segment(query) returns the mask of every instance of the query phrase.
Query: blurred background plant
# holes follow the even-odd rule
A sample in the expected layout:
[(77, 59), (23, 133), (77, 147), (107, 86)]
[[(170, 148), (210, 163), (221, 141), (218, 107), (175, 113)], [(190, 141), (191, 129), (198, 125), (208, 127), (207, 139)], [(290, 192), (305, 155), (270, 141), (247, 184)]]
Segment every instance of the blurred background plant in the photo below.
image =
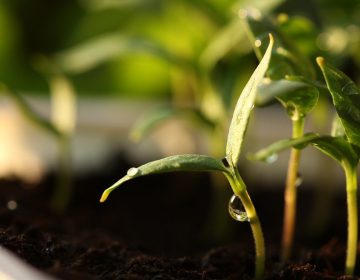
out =
[[(255, 16), (259, 14), (272, 16), (277, 19), (281, 30), (303, 55), (313, 62), (316, 56), (321, 55), (341, 69), (355, 81), (359, 82), (360, 56), (360, 4), (355, 0), (340, 1), (330, 0), (313, 0), (304, 5), (297, 1), (273, 0), (269, 1), (231, 0), (184, 1), (142, 0), (88, 0), (48, 2), (43, 0), (27, 1), (0, 1), (0, 80), (28, 100), (35, 109), (39, 110), (36, 100), (48, 99), (49, 86), (48, 79), (38, 71), (39, 57), (45, 57), (55, 64), (60, 73), (71, 82), (79, 98), (77, 114), (81, 123), (83, 98), (94, 98), (95, 105), (87, 109), (94, 118), (105, 119), (100, 125), (113, 125), (114, 129), (121, 126), (121, 119), (127, 119), (130, 124), (134, 124), (134, 118), (140, 111), (146, 121), (135, 127), (132, 135), (139, 139), (155, 125), (179, 115), (201, 124), (202, 130), (207, 140), (193, 149), (209, 150), (212, 156), (221, 157), (225, 153), (222, 149), (228, 125), (228, 115), (237, 97), (236, 92), (242, 88), (258, 62), (241, 21), (237, 16), (239, 9), (248, 9)], [(113, 114), (108, 117), (104, 111), (93, 110), (108, 98), (119, 101), (111, 110), (122, 115)], [(166, 104), (162, 106), (141, 106), (137, 113), (130, 114), (129, 101)], [(322, 123), (322, 114), (316, 109), (314, 122)], [(111, 137), (124, 138), (119, 128)], [(40, 114), (50, 115), (50, 109), (45, 108)], [(81, 139), (91, 140), (88, 134)], [(155, 108), (154, 114), (146, 107)], [(78, 149), (73, 149), (72, 153), (79, 153)], [(10, 161), (5, 157), (2, 162)], [(10, 135), (4, 130), (3, 135)], [(25, 171), (28, 164), (23, 164)]]

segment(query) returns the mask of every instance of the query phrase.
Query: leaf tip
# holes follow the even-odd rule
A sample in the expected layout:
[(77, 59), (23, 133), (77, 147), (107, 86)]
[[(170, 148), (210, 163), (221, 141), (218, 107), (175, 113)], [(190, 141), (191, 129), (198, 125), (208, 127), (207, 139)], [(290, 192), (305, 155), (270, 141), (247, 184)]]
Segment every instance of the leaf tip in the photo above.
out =
[(110, 191), (109, 190), (105, 190), (102, 195), (100, 199), (100, 203), (104, 203), (107, 199), (110, 193)]
[(271, 44), (273, 44), (274, 40), (274, 38), (272, 34), (273, 33), (269, 33), (269, 39)]
[(316, 60), (317, 64), (321, 67), (325, 64), (325, 59), (322, 57), (317, 57)]

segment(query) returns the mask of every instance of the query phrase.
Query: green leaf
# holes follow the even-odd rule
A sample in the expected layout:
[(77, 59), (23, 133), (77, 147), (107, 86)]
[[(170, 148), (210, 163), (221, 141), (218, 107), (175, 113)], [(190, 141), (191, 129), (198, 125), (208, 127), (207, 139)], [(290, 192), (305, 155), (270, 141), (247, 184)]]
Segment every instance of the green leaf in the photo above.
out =
[(153, 111), (148, 114), (143, 118), (136, 122), (135, 124), (132, 128), (130, 134), (130, 138), (134, 141), (139, 141), (142, 139), (157, 126), (164, 122), (165, 121), (177, 115), (176, 109), (175, 109), (167, 107), (165, 108), (160, 108)]
[(353, 81), (342, 72), (334, 67), (326, 63), (325, 59), (321, 57), (317, 57), (317, 62), (321, 69), (327, 84), (327, 86), (332, 96), (334, 106), (335, 106), (337, 113), (345, 130), (345, 133), (350, 143), (360, 147), (360, 91)]
[(248, 155), (248, 158), (252, 160), (258, 160), (267, 162), (267, 158), (268, 159), (282, 151), (283, 151), (291, 147), (302, 149), (310, 144), (337, 161), (342, 165), (344, 165), (344, 163), (348, 163), (354, 167), (358, 164), (358, 154), (348, 142), (342, 137), (322, 136), (312, 133), (297, 138), (287, 139), (278, 141), (259, 151), (257, 153)]
[(45, 130), (56, 137), (61, 137), (62, 133), (50, 122), (46, 119), (42, 117), (31, 108), (31, 107), (26, 101), (20, 94), (16, 92), (11, 90), (7, 87), (4, 84), (0, 83), (0, 93), (6, 94), (8, 96), (12, 99), (20, 111), (28, 120), (32, 122), (36, 125)]
[(267, 70), (271, 57), (272, 48), (274, 43), (271, 33), (269, 36), (270, 40), (267, 50), (263, 58), (245, 86), (239, 98), (235, 108), (233, 116), (231, 121), (227, 140), (226, 153), (234, 167), (237, 165), (244, 137), (250, 114), (254, 106), (255, 99), (258, 86), (262, 80)]
[(272, 144), (267, 147), (260, 150), (254, 154), (249, 154), (247, 155), (248, 159), (253, 160), (268, 162), (270, 162), (270, 159), (275, 155), (282, 151), (292, 147), (303, 148), (304, 148), (314, 140), (319, 138), (320, 136), (316, 134), (312, 133), (308, 133), (310, 134), (305, 134), (304, 136), (297, 138), (293, 138), (280, 140)]
[(223, 56), (224, 57), (230, 50), (236, 46), (241, 48), (240, 51), (244, 52), (251, 48), (245, 44), (239, 44), (245, 37), (246, 35), (242, 27), (242, 23), (240, 19), (236, 18), (218, 32), (215, 36), (210, 42), (205, 49), (201, 55), (200, 60), (201, 65), (209, 72)]
[(313, 87), (317, 88), (319, 91), (328, 93), (328, 89), (324, 83), (311, 79), (302, 76), (294, 75), (287, 75), (285, 76), (286, 80), (291, 81), (301, 82)]
[(271, 79), (276, 80), (284, 78), (287, 75), (299, 75), (310, 78), (314, 78), (315, 74), (314, 68), (308, 58), (301, 53), (294, 42), (281, 31), (275, 19), (257, 13), (250, 10), (241, 14), (243, 20), (245, 31), (246, 31), (257, 56), (260, 59), (265, 51), (262, 41), (266, 37), (269, 32), (273, 34), (275, 41), (273, 55), (267, 74)]
[(318, 101), (319, 96), (319, 92), (317, 88), (310, 86), (302, 88), (293, 91), (289, 91), (285, 92), (277, 97), (277, 98), (287, 111), (288, 114), (293, 121), (296, 121), (305, 117), (316, 105)]
[(165, 107), (163, 108), (158, 108), (146, 115), (138, 121), (136, 122), (131, 131), (130, 134), (131, 139), (135, 141), (139, 141), (142, 139), (153, 130), (164, 122), (174, 117), (181, 117), (185, 119), (185, 120), (189, 120), (191, 124), (200, 123), (202, 127), (214, 128), (214, 123), (210, 120), (199, 110), (195, 108), (181, 108)]
[(55, 55), (54, 60), (57, 65), (65, 72), (77, 74), (88, 71), (102, 63), (115, 57), (120, 55), (137, 52), (143, 52), (152, 54), (171, 63), (185, 67), (190, 67), (189, 63), (183, 59), (174, 55), (154, 42), (143, 39), (126, 37), (118, 33), (113, 33), (111, 34), (103, 35), (97, 38), (91, 39), (79, 45)]
[(258, 86), (258, 93), (256, 99), (256, 106), (264, 106), (268, 104), (274, 100), (276, 97), (288, 111), (291, 116), (297, 115), (303, 118), (308, 112), (312, 110), (317, 103), (319, 94), (317, 88), (314, 87), (306, 83), (299, 81), (293, 81), (284, 79), (273, 81), (269, 79), (264, 79), (262, 83)]
[(335, 116), (332, 122), (331, 131), (331, 136), (338, 137), (342, 136), (342, 138), (345, 134), (345, 131), (340, 119), (337, 114)]
[(358, 153), (349, 142), (348, 143), (344, 137), (338, 137), (324, 136), (310, 143), (325, 154), (329, 156), (337, 161), (345, 168), (346, 163), (350, 164), (354, 169), (357, 166), (359, 159)]
[(118, 187), (122, 184), (127, 181), (135, 178), (152, 174), (164, 173), (168, 172), (177, 171), (215, 171), (228, 172), (227, 168), (221, 160), (218, 160), (208, 156), (193, 154), (187, 154), (183, 155), (177, 155), (168, 157), (158, 160), (147, 163), (139, 167), (134, 167), (129, 169), (126, 175), (119, 180), (114, 184), (103, 192), (100, 202), (104, 202), (112, 191)]

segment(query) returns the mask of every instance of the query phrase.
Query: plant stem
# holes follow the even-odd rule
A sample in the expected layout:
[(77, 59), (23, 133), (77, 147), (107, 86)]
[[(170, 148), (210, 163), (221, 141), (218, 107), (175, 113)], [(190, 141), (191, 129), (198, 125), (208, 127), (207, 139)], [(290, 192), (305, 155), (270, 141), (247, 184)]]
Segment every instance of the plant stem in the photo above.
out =
[(70, 139), (69, 135), (63, 135), (58, 138), (58, 152), (59, 156), (58, 163), (58, 172), (56, 180), (55, 189), (51, 202), (51, 208), (58, 214), (63, 214), (67, 208), (71, 198), (72, 194), (72, 169)]
[(234, 194), (239, 197), (243, 205), (250, 223), (255, 245), (255, 279), (263, 279), (264, 275), (265, 267), (265, 243), (260, 221), (254, 206), (248, 193), (246, 189), (246, 186), (236, 168), (233, 168), (232, 174), (228, 174), (227, 177), (233, 190)]
[(358, 217), (357, 210), (358, 212), (357, 205), (357, 177), (356, 168), (354, 168), (349, 165), (344, 164), (343, 166), (345, 171), (346, 181), (347, 200), (348, 216), (348, 227), (347, 248), (345, 270), (345, 274), (353, 276), (355, 267), (356, 261), (358, 234)]
[[(282, 248), (281, 257), (282, 261), (287, 261), (291, 256), (292, 247), (293, 243), (295, 227), (296, 216), (297, 200), (297, 188), (296, 183), (298, 176), (298, 170), (301, 153), (299, 149), (292, 148), (291, 150), (288, 167), (286, 183), (284, 197), (284, 216), (283, 227), (282, 244)], [(303, 117), (293, 121), (293, 128), (292, 137), (295, 138), (303, 136), (304, 125), (304, 121)]]

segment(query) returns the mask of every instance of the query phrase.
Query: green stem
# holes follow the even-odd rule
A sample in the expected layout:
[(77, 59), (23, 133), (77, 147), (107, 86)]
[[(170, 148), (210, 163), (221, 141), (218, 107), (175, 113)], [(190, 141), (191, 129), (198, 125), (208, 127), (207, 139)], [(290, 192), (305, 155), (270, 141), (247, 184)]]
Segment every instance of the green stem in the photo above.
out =
[(227, 177), (234, 193), (236, 195), (239, 197), (243, 205), (250, 223), (255, 245), (255, 279), (263, 279), (264, 275), (265, 267), (265, 243), (260, 221), (254, 206), (248, 193), (246, 189), (246, 186), (236, 168), (233, 168), (233, 172), (231, 174), (227, 174)]
[[(293, 244), (295, 227), (296, 218), (297, 198), (297, 188), (296, 183), (298, 175), (299, 164), (300, 160), (301, 152), (299, 149), (292, 148), (291, 150), (288, 167), (286, 183), (284, 197), (284, 214), (283, 227), (282, 244), (282, 248), (281, 257), (282, 261), (287, 261), (291, 257), (291, 253)], [(303, 136), (304, 126), (304, 121), (303, 117), (293, 121), (293, 128), (292, 137), (295, 138)]]
[(357, 176), (356, 169), (349, 165), (345, 164), (344, 163), (343, 167), (345, 171), (346, 181), (347, 202), (348, 214), (348, 227), (347, 248), (345, 270), (345, 274), (353, 276), (356, 262), (357, 245), (358, 237), (358, 217), (357, 210), (358, 212), (357, 205)]
[(70, 138), (68, 135), (61, 135), (63, 136), (58, 138), (58, 150), (59, 157), (57, 178), (55, 184), (55, 190), (51, 202), (51, 206), (53, 210), (58, 214), (63, 214), (67, 208), (71, 198), (72, 194), (72, 172)]

